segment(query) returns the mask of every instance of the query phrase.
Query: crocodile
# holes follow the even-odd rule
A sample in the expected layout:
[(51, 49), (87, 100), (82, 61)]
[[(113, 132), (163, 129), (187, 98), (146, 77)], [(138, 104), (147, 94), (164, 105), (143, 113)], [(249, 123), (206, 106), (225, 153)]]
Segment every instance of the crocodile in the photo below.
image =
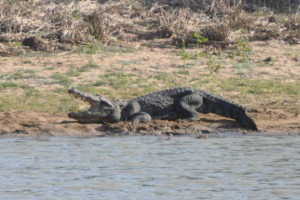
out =
[(197, 121), (200, 117), (200, 113), (206, 114), (211, 113), (217, 114), (221, 116), (233, 119), (240, 123), (245, 128), (257, 131), (258, 129), (254, 121), (247, 113), (245, 108), (235, 103), (216, 95), (214, 95), (207, 91), (181, 87), (164, 90), (137, 97), (127, 101), (115, 100), (111, 100), (103, 96), (89, 94), (72, 87), (73, 88), (69, 88), (68, 93), (89, 103), (90, 107), (88, 110), (79, 112), (72, 112), (68, 113), (68, 117), (75, 119), (81, 123), (114, 123), (122, 121), (130, 121), (134, 124), (137, 124), (151, 121), (151, 119)]

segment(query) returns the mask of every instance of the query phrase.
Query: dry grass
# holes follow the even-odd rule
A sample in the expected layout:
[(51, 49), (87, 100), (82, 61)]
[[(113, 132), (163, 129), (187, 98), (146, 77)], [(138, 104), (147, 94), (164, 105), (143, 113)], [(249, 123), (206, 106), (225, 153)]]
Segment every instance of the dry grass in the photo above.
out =
[(2, 33), (0, 39), (2, 42), (21, 41), (25, 38), (31, 36), (37, 36), (50, 41), (62, 43), (83, 44), (96, 41), (107, 42), (118, 38), (124, 30), (124, 26), (127, 29), (132, 29), (134, 25), (135, 16), (140, 16), (140, 10), (137, 2), (128, 0), (129, 1), (123, 1), (104, 4), (100, 4), (95, 1), (83, 1), (67, 3), (54, 3), (50, 1), (39, 1), (34, 4), (30, 2), (19, 1), (14, 3), (0, 2), (0, 28)]
[[(251, 4), (246, 1), (223, 0), (219, 1), (211, 0), (165, 1), (135, 0), (103, 1), (90, 0), (80, 1), (66, 1), (14, 0), (0, 1), (0, 41), (6, 45), (0, 45), (0, 55), (19, 53), (21, 43), (25, 38), (36, 37), (43, 46), (37, 49), (46, 51), (71, 50), (73, 45), (96, 43), (108, 43), (120, 40), (127, 40), (127, 34), (134, 34), (138, 39), (147, 36), (151, 38), (158, 37), (185, 36), (192, 35), (196, 32), (212, 40), (222, 41), (229, 40), (235, 40), (243, 34), (253, 40), (257, 40), (274, 38), (286, 40), (290, 43), (298, 43), (300, 38), (300, 21), (298, 1), (284, 1), (280, 0), (274, 1), (255, 1), (255, 4)], [(290, 10), (290, 15), (279, 15), (262, 8), (267, 6), (269, 10), (274, 9)], [(253, 14), (245, 11), (247, 10), (258, 11)]]

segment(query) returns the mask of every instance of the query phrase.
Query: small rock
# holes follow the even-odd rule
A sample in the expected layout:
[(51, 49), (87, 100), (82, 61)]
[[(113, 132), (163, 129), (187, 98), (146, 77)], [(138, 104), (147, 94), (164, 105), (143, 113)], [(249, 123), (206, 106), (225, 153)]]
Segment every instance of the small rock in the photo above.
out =
[(208, 137), (208, 136), (204, 134), (199, 134), (201, 135), (197, 135), (196, 138), (197, 139), (207, 139)]
[(0, 130), (0, 135), (8, 134), (6, 133), (8, 132), (4, 130)]
[(272, 61), (272, 57), (268, 57), (262, 61), (266, 62), (271, 62)]
[(48, 44), (40, 38), (38, 37), (28, 37), (30, 38), (26, 38), (22, 41), (22, 45), (24, 46), (28, 46), (32, 49), (36, 51), (48, 51)]
[(276, 18), (274, 16), (270, 16), (272, 17), (269, 17), (268, 22), (272, 23), (276, 23)]

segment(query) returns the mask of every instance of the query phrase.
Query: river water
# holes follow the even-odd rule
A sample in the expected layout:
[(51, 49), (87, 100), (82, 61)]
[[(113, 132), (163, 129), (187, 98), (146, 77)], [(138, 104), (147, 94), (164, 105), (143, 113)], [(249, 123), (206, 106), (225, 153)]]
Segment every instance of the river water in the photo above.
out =
[(126, 136), (122, 137), (90, 138), (86, 139), (66, 138), (42, 138), (38, 140), (30, 139), (13, 138), (0, 140), (1, 155), (0, 160), (0, 199), (64, 199), (87, 199), (240, 199), (300, 199), (300, 137), (290, 136), (275, 136), (271, 137), (259, 136), (218, 137), (201, 140), (190, 137), (173, 137), (171, 141), (162, 136)]

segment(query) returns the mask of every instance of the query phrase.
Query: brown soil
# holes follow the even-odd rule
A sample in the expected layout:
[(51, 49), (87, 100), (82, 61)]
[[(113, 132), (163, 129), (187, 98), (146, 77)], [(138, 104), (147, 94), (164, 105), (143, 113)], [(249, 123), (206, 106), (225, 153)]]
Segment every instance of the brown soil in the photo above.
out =
[[(128, 123), (110, 124), (106, 125), (96, 124), (80, 124), (67, 117), (67, 113), (53, 114), (45, 112), (33, 112), (28, 109), (18, 109), (12, 108), (4, 109), (0, 108), (0, 137), (29, 137), (52, 136), (90, 137), (120, 134), (133, 134), (137, 132), (141, 134), (202, 134), (233, 131), (243, 134), (253, 133), (242, 128), (237, 122), (214, 115), (201, 115), (201, 120), (196, 122), (168, 121), (154, 121), (134, 127)], [(92, 56), (93, 62), (101, 64), (101, 70), (92, 69), (82, 72), (79, 76), (71, 77), (73, 85), (85, 84), (97, 81), (102, 75), (113, 70), (122, 70), (127, 73), (142, 74), (158, 87), (165, 88), (169, 85), (163, 85), (161, 81), (152, 80), (155, 72), (163, 72), (172, 73), (182, 69), (176, 67), (191, 62), (195, 65), (184, 70), (189, 70), (189, 76), (204, 77), (207, 72), (207, 58), (196, 60), (182, 60), (180, 54), (181, 50), (174, 47), (160, 48), (166, 44), (161, 41), (142, 41), (129, 43), (134, 52), (103, 52)], [(0, 74), (6, 74), (34, 70), (40, 73), (42, 78), (32, 77), (13, 80), (16, 84), (24, 84), (42, 92), (49, 93), (66, 87), (59, 84), (51, 83), (53, 74), (57, 72), (62, 74), (71, 69), (77, 70), (90, 61), (90, 55), (67, 53), (67, 54), (33, 55), (29, 57), (18, 56), (14, 57), (0, 57)], [(237, 75), (237, 69), (225, 66), (218, 75), (223, 78), (238, 77), (242, 78), (253, 77), (264, 79), (280, 78), (289, 81), (299, 81), (300, 73), (299, 56), (299, 45), (290, 46), (279, 41), (265, 41), (263, 42), (252, 42), (251, 46), (256, 54), (251, 57), (256, 69), (243, 69), (243, 75)], [(249, 114), (256, 122), (261, 134), (300, 134), (299, 99), (284, 99), (279, 106), (270, 99), (262, 102), (254, 96), (252, 100), (246, 101), (246, 106), (249, 110)], [(17, 90), (2, 90), (1, 95), (12, 93), (24, 98)], [(239, 95), (229, 91), (223, 93), (227, 98), (231, 99)], [(260, 66), (267, 57), (271, 57), (275, 64), (264, 63), (267, 66)], [(183, 74), (182, 77), (178, 76), (176, 81), (182, 81), (183, 85), (187, 85), (186, 78)], [(112, 90), (111, 86), (105, 85), (105, 89)], [(203, 89), (209, 88), (208, 82)], [(7, 80), (1, 79), (0, 83)], [(52, 68), (46, 71), (45, 68)]]
[[(98, 137), (111, 135), (133, 135), (135, 134), (150, 135), (170, 134), (175, 135), (193, 134), (197, 136), (206, 135), (209, 137), (209, 134), (214, 133), (236, 132), (242, 134), (257, 134), (257, 132), (249, 131), (240, 126), (240, 124), (234, 121), (211, 114), (202, 116), (201, 120), (194, 122), (155, 120), (149, 123), (141, 124), (133, 127), (131, 123), (123, 122), (116, 124), (80, 124), (73, 120), (61, 115), (57, 115), (32, 112), (0, 112), (0, 138), (13, 137), (31, 137), (58, 136), (82, 138), (99, 136)], [(277, 110), (270, 110), (266, 111), (258, 111), (251, 114), (256, 121), (261, 134), (268, 135), (272, 134), (293, 135), (300, 135), (300, 120), (299, 116), (293, 116), (286, 112)]]

